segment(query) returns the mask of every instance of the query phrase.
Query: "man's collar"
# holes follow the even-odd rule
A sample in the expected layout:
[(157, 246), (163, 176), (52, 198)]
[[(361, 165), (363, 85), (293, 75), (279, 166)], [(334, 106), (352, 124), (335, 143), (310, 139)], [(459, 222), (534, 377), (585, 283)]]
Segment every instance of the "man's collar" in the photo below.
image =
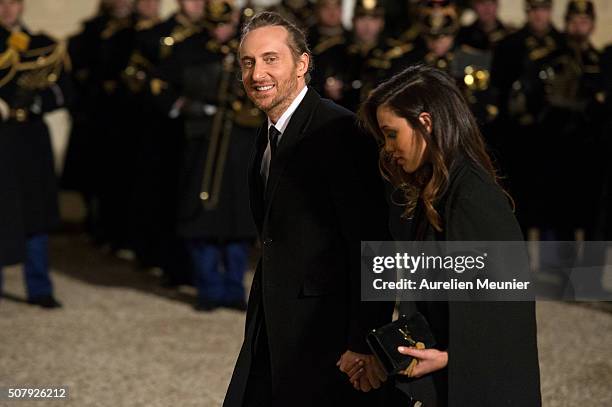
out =
[(276, 123), (272, 123), (272, 122), (268, 116), (268, 128), (274, 124), (275, 128), (281, 132), (281, 135), (285, 131), (289, 123), (289, 120), (293, 114), (304, 98), (308, 90), (308, 86), (304, 86), (300, 92), (285, 111)]

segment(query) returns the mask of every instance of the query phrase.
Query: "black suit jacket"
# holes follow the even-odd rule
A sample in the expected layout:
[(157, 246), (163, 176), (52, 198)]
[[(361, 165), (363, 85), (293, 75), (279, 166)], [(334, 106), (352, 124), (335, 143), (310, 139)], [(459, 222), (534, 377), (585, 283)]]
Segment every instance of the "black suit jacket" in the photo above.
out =
[(250, 295), (244, 343), (223, 406), (241, 407), (253, 356), (253, 343), (258, 323), (264, 314), (270, 354), (273, 406), (311, 406), (364, 405), (371, 396), (355, 391), (335, 364), (346, 349), (369, 354), (365, 339), (367, 332), (390, 321), (392, 313), (392, 303), (361, 303), (360, 298), (360, 240), (384, 240), (388, 238), (387, 211), (383, 187), (377, 168), (377, 148), (373, 140), (358, 129), (354, 114), (322, 98), (314, 90), (309, 91), (293, 115), (281, 139), (265, 188), (260, 176), (261, 161), (267, 142), (267, 126), (261, 127), (250, 169), (250, 187), (252, 211), (263, 245), (262, 256), (257, 267)]

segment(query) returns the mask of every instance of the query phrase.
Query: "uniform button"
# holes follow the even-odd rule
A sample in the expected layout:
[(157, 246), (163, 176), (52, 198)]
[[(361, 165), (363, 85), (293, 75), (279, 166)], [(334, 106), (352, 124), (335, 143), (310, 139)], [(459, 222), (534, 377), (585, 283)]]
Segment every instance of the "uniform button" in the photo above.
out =
[(266, 239), (264, 239), (264, 245), (267, 246), (271, 245), (273, 241), (272, 239), (268, 238)]

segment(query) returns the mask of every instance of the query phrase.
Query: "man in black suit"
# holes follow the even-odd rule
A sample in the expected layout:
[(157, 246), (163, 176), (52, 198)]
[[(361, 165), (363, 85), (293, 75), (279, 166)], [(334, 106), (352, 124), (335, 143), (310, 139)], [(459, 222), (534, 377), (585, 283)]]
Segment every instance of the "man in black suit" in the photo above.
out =
[(377, 169), (377, 150), (371, 139), (359, 131), (352, 113), (321, 97), (307, 86), (311, 58), (303, 33), (276, 13), (265, 12), (254, 17), (244, 29), (239, 52), (243, 84), (250, 99), (268, 115), (267, 123), (259, 131), (249, 173), (251, 207), (263, 246), (250, 294), (244, 341), (224, 403), (224, 407), (261, 406), (375, 406), (382, 395), (380, 390), (365, 394), (352, 388), (347, 378), (340, 370), (356, 359), (362, 360), (367, 374), (354, 386), (362, 390), (378, 388), (384, 379), (365, 343), (366, 332), (390, 321), (392, 305), (360, 302), (360, 240), (387, 240), (387, 211), (383, 188)]

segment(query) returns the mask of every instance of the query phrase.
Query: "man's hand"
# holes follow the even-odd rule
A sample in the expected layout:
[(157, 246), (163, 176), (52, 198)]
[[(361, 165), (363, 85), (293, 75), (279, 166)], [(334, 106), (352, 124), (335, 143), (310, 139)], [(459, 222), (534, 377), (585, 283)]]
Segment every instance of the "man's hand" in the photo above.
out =
[(355, 389), (367, 392), (373, 389), (378, 389), (387, 378), (385, 373), (375, 356), (357, 353), (347, 350), (341, 357), (337, 365), (342, 372), (346, 373)]

